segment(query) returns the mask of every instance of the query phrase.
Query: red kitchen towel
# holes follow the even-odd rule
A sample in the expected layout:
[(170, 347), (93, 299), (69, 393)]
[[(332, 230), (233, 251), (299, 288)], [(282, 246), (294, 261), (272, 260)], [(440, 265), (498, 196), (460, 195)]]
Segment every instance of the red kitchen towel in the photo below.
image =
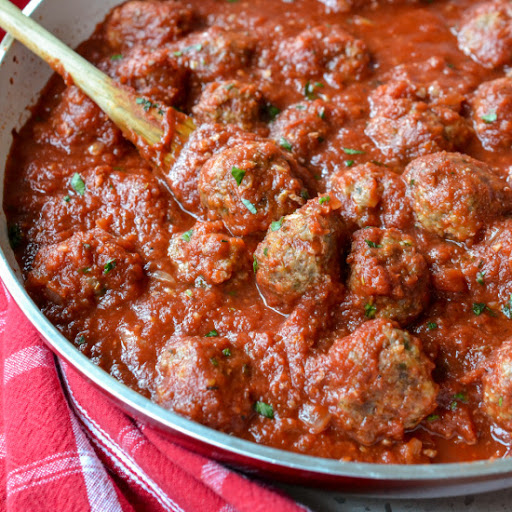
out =
[(308, 510), (267, 486), (165, 440), (154, 430), (135, 421), (114, 406), (92, 385), (87, 382), (73, 369), (57, 359), (44, 344), (36, 331), (0, 283), (0, 378), (2, 383), (0, 395), (0, 509), (14, 512), (63, 511), (81, 512), (148, 511), (200, 512), (272, 511), (295, 512)]

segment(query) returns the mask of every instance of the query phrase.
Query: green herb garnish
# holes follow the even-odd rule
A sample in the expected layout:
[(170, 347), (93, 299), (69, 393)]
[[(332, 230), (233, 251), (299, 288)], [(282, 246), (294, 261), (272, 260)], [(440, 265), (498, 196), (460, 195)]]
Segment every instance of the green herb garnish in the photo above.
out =
[(486, 309), (488, 309), (487, 305), (484, 303), (473, 303), (472, 310), (474, 314), (478, 316), (482, 314)]
[(511, 295), (508, 302), (502, 307), (502, 311), (505, 316), (509, 319), (512, 319), (512, 295)]
[(355, 162), (354, 160), (347, 160), (344, 162), (346, 167), (350, 167), (349, 168), (353, 166)]
[(72, 178), (71, 181), (71, 185), (72, 187), (78, 194), (83, 196), (85, 194), (86, 186), (83, 180), (80, 175), (81, 174), (75, 173)]
[(190, 242), (191, 238), (193, 234), (193, 230), (191, 229), (185, 232), (181, 235), (182, 240), (187, 241), (185, 242)]
[(283, 137), (281, 137), (279, 141), (279, 145), (284, 149), (288, 151), (292, 151), (292, 146), (290, 142)]
[(113, 61), (117, 61), (123, 59), (123, 55), (121, 54), (117, 54), (113, 55), (109, 58)]
[(272, 231), (276, 231), (280, 229), (282, 225), (283, 221), (283, 217), (277, 221), (273, 221), (270, 226), (271, 230)]
[(330, 201), (330, 196), (323, 196), (319, 198), (319, 204), (321, 205)]
[(254, 404), (254, 408), (257, 413), (269, 419), (274, 419), (274, 414), (273, 407), (270, 405), (259, 401)]
[(256, 255), (254, 255), (253, 258), (253, 272), (256, 273), (258, 271), (259, 265), (258, 261), (256, 257)]
[(246, 171), (235, 166), (233, 166), (231, 170), (231, 173), (236, 182), (239, 187), (246, 173)]
[(232, 354), (230, 349), (228, 348), (226, 348), (222, 350), (222, 354), (226, 357), (230, 357)]
[(343, 150), (346, 154), (353, 155), (358, 155), (365, 154), (365, 151), (349, 148), (343, 148)]
[(216, 329), (212, 329), (212, 330), (208, 332), (205, 336), (206, 337), (218, 337), (219, 335), (218, 331)]
[(428, 322), (427, 326), (430, 331), (434, 330), (438, 328), (438, 324), (435, 322)]
[(485, 123), (489, 124), (495, 122), (497, 119), (497, 114), (495, 110), (491, 110), (486, 114), (482, 115), (481, 118)]
[(244, 205), (252, 214), (256, 214), (257, 213), (257, 209), (256, 208), (249, 200), (245, 199), (241, 199), (241, 201)]
[(370, 248), (382, 248), (382, 245), (380, 244), (378, 244), (370, 240), (366, 239), (365, 240), (365, 241)]
[(109, 260), (104, 266), (104, 274), (108, 274), (111, 270), (115, 268), (117, 263), (115, 259), (111, 259), (113, 260)]
[(23, 235), (21, 229), (18, 224), (13, 224), (8, 227), (8, 236), (10, 245), (12, 249), (15, 249), (20, 246), (21, 243), (23, 239)]
[(375, 305), (368, 303), (364, 305), (365, 317), (369, 319), (373, 319), (375, 317), (377, 309)]

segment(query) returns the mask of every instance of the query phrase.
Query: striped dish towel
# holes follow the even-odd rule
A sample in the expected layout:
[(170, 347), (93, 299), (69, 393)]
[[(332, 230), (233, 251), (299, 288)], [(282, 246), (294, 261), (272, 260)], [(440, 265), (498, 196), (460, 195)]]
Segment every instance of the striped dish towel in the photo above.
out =
[(73, 368), (58, 360), (44, 344), (36, 331), (4, 288), (0, 285), (0, 377), (3, 383), (0, 394), (0, 509), (15, 512), (61, 511), (84, 512), (158, 511), (189, 512), (268, 512), (272, 511), (291, 512), (307, 510), (282, 494), (255, 480), (248, 478), (213, 461), (188, 451), (162, 438), (155, 430), (134, 420), (115, 407), (92, 385), (84, 380)]

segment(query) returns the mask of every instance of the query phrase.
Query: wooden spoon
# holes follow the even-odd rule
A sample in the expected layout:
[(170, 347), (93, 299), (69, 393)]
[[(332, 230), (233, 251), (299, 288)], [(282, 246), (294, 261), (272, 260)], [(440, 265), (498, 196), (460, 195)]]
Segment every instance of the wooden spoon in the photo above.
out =
[(68, 85), (74, 84), (99, 106), (104, 113), (119, 127), (125, 137), (137, 147), (142, 156), (165, 171), (170, 168), (195, 127), (193, 120), (188, 116), (164, 105), (159, 105), (147, 98), (137, 94), (132, 90), (117, 83), (67, 46), (33, 20), (25, 15), (8, 0), (0, 0), (0, 27), (46, 62), (58, 73), (62, 76)]

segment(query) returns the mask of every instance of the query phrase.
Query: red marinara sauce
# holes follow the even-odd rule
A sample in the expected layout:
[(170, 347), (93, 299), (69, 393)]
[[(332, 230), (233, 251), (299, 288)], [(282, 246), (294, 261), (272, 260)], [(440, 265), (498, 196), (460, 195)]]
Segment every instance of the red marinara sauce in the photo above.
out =
[(29, 121), (15, 138), (8, 164), (4, 202), (12, 243), (25, 276), (27, 289), (47, 317), (85, 354), (120, 380), (168, 408), (204, 424), (259, 443), (317, 456), (384, 463), (451, 462), (507, 456), (512, 428), (512, 197), (508, 179), (512, 168), (512, 48), (512, 10), (510, 2), (337, 0), (141, 1), (132, 0), (114, 9), (79, 51), (111, 76), (158, 104), (170, 105), (192, 115), (198, 127), (168, 173), (150, 166), (93, 103), (75, 87), (66, 87), (57, 76), (49, 82)]

